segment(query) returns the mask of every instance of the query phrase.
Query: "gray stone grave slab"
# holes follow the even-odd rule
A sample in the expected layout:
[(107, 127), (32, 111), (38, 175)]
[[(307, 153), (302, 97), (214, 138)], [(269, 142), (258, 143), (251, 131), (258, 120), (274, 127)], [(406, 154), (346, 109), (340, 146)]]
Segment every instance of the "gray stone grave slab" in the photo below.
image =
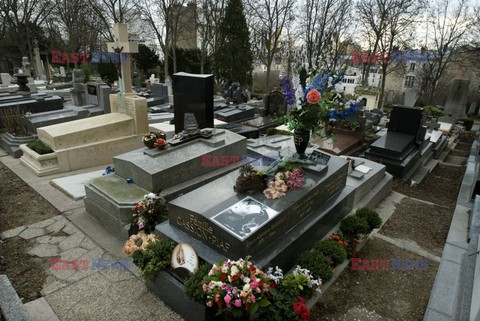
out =
[(457, 117), (466, 117), (466, 107), (468, 96), (468, 91), (470, 82), (469, 80), (455, 79), (452, 84), (450, 88), (444, 110), (446, 115), (451, 115)]
[(236, 106), (231, 106), (222, 109), (214, 113), (215, 118), (222, 121), (229, 122), (241, 121), (253, 118), (255, 115), (254, 111), (255, 111), (254, 107), (249, 106), (245, 105), (234, 105)]
[(35, 114), (25, 116), (27, 127), (30, 133), (36, 133), (38, 128), (52, 125), (84, 118), (89, 117), (90, 113), (88, 109), (70, 106), (60, 110)]
[(133, 179), (134, 183), (149, 191), (158, 192), (169, 187), (183, 182), (195, 177), (211, 171), (216, 167), (202, 166), (202, 155), (207, 154), (217, 157), (228, 156), (239, 156), (245, 151), (246, 145), (246, 140), (243, 136), (227, 131), (214, 129), (214, 135), (208, 139), (199, 138), (177, 146), (166, 146), (163, 150), (143, 148), (124, 154), (114, 157), (113, 161), (116, 172), (119, 176)]
[[(247, 255), (255, 255), (262, 251), (265, 247), (279, 239), (284, 233), (310, 215), (317, 208), (345, 187), (347, 176), (347, 161), (340, 158), (331, 158), (326, 171), (324, 166), (314, 169), (309, 167), (305, 168), (305, 175), (302, 189), (291, 190), (284, 196), (275, 200), (266, 198), (262, 191), (247, 193), (237, 193), (233, 188), (239, 175), (239, 170), (233, 172), (175, 199), (168, 204), (170, 224), (205, 243), (228, 257), (243, 257)], [(214, 201), (206, 195), (215, 195)]]
[(23, 151), (19, 148), (20, 145), (29, 143), (37, 138), (37, 136), (33, 135), (18, 137), (8, 132), (2, 135), (1, 140), (1, 147), (11, 156), (15, 158), (19, 158), (23, 155)]

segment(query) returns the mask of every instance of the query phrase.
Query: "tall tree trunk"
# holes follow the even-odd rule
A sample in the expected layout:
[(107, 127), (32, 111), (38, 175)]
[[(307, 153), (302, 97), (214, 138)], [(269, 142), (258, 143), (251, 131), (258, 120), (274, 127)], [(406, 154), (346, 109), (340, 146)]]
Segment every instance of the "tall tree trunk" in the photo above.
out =
[(382, 71), (382, 82), (380, 92), (379, 94), (378, 109), (383, 110), (384, 105), (383, 100), (384, 102), (384, 94), (385, 90), (386, 78), (387, 73), (386, 70), (386, 66)]
[(271, 62), (269, 63), (267, 63), (267, 67), (266, 82), (266, 94), (268, 95), (270, 91), (270, 78), (271, 66)]

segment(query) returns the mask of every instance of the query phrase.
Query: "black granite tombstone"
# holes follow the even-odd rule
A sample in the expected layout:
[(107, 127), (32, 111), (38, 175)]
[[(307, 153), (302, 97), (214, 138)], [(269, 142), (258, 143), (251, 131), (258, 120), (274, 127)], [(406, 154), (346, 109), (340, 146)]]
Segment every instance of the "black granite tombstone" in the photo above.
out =
[(175, 133), (178, 133), (182, 131), (184, 126), (183, 121), (185, 113), (193, 113), (198, 123), (200, 129), (205, 128), (214, 128), (213, 105), (214, 79), (213, 75), (203, 74), (192, 74), (181, 72), (173, 75), (174, 116), (175, 120), (181, 120), (179, 121), (175, 121)]
[(396, 176), (404, 179), (411, 175), (416, 165), (430, 153), (432, 148), (432, 144), (429, 140), (425, 140), (426, 132), (426, 128), (423, 124), (423, 108), (400, 106), (394, 106), (391, 113), (387, 134), (375, 141), (365, 153), (366, 158), (385, 164), (389, 172)]

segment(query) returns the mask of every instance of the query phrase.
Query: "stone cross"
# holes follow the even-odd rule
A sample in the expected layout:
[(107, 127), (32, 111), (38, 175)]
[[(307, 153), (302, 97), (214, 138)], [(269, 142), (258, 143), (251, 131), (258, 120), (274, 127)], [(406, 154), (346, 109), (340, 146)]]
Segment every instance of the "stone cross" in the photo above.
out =
[(427, 123), (428, 128), (432, 130), (436, 130), (440, 128), (440, 124), (438, 123), (436, 119), (434, 120), (433, 120), (429, 123)]
[[(107, 43), (108, 51), (113, 53), (124, 54), (138, 53), (138, 43), (133, 43), (128, 41), (128, 36), (127, 25), (122, 23), (114, 23), (114, 38), (115, 42), (111, 42)], [(134, 95), (132, 88), (131, 67), (131, 62), (128, 58), (126, 62), (122, 60), (120, 64), (121, 73), (119, 75), (119, 84), (121, 93), (128, 95)]]

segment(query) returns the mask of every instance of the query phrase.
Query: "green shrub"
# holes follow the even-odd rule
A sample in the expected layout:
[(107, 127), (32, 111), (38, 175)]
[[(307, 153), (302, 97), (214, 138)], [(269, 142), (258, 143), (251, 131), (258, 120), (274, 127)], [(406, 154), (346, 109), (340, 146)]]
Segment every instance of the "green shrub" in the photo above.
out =
[(150, 243), (144, 251), (139, 250), (133, 253), (132, 257), (134, 261), (140, 269), (142, 273), (146, 280), (153, 281), (156, 274), (160, 271), (164, 270), (170, 266), (171, 256), (174, 247), (174, 243), (161, 239), (158, 240), (158, 241)]
[(330, 265), (325, 257), (321, 252), (314, 250), (309, 250), (302, 253), (297, 260), (297, 264), (304, 268), (309, 270), (315, 278), (319, 278), (323, 281), (327, 281), (332, 277), (333, 271)]
[(47, 145), (43, 142), (39, 140), (37, 140), (27, 143), (27, 147), (31, 149), (37, 153), (41, 155), (51, 153), (53, 153), (53, 150)]
[(444, 114), (443, 110), (440, 109), (435, 106), (429, 105), (424, 107), (423, 107), (425, 112), (433, 117), (437, 118), (443, 116)]
[(356, 211), (355, 215), (362, 218), (366, 220), (369, 226), (369, 229), (370, 233), (373, 229), (381, 227), (382, 221), (382, 220), (377, 212), (373, 210), (366, 208), (361, 208)]
[(330, 257), (334, 267), (340, 264), (346, 260), (347, 254), (345, 247), (339, 244), (338, 241), (331, 239), (327, 239), (317, 243), (314, 249), (322, 253), (326, 257)]
[(369, 225), (367, 221), (365, 219), (358, 216), (353, 215), (346, 218), (341, 221), (340, 228), (341, 232), (346, 236), (350, 238), (354, 238), (359, 234), (368, 234), (369, 230)]
[(85, 76), (84, 83), (86, 83), (90, 81), (90, 77), (91, 73), (90, 69), (87, 63), (85, 63), (80, 65), (81, 70), (84, 72)]
[(202, 288), (202, 281), (204, 277), (208, 274), (212, 266), (210, 264), (202, 263), (199, 267), (194, 273), (190, 274), (190, 276), (185, 279), (184, 285), (184, 289), (186, 294), (192, 301), (204, 304), (205, 302), (204, 296), (204, 292)]

